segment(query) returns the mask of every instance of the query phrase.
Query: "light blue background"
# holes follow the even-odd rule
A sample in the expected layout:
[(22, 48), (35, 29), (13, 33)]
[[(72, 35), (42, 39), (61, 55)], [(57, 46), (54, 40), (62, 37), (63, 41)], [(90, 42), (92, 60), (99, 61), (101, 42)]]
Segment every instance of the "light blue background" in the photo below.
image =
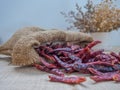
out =
[[(75, 4), (77, 3), (82, 6), (86, 3), (87, 0), (0, 0), (0, 36), (4, 42), (5, 41), (9, 39), (14, 32), (20, 28), (27, 26), (38, 26), (43, 28), (52, 29), (50, 28), (66, 29), (69, 25), (69, 24), (65, 22), (65, 18), (59, 13), (62, 11), (67, 12), (71, 10), (75, 10)], [(120, 0), (117, 0), (116, 3), (117, 6), (120, 7), (119, 4), (119, 2)], [(102, 0), (94, 0), (95, 3), (97, 3), (101, 1)]]

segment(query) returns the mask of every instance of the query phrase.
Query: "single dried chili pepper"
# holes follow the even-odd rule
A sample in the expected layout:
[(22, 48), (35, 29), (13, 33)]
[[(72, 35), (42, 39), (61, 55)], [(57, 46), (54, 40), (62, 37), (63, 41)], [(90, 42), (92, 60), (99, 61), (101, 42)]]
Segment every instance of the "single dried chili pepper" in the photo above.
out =
[(102, 42), (100, 41), (94, 41), (90, 43), (86, 46), (91, 49), (91, 48), (100, 43)]
[(109, 66), (113, 66), (111, 63), (99, 61), (95, 61), (95, 62), (86, 63), (89, 65), (102, 65), (100, 66), (104, 65)]
[(68, 64), (59, 59), (55, 54), (54, 57), (57, 62), (61, 67), (65, 69), (67, 73), (70, 73), (74, 71), (73, 69), (73, 65), (72, 67), (73, 64)]
[(106, 72), (112, 72), (116, 71), (113, 67), (109, 66), (101, 65), (92, 65), (94, 66), (90, 66), (93, 68), (99, 70), (97, 71)]
[(81, 64), (82, 60), (80, 58), (70, 53), (69, 52), (68, 57), (73, 61), (79, 61)]
[(73, 65), (73, 68), (77, 71), (81, 72), (81, 70), (86, 70), (87, 72), (87, 68), (93, 68), (99, 70), (97, 71), (106, 72), (111, 72), (115, 71), (120, 70), (120, 67), (118, 65), (115, 67), (114, 68), (111, 64), (104, 62), (96, 61), (98, 62), (85, 63), (87, 64), (81, 63), (77, 63)]
[(45, 58), (39, 57), (40, 58), (40, 62), (46, 66), (46, 67), (51, 68), (56, 68), (58, 67), (53, 64), (51, 64), (45, 61), (47, 60), (43, 59)]
[(54, 55), (61, 56), (68, 57), (68, 52), (62, 51), (57, 52), (59, 53), (52, 54)]
[(84, 69), (85, 73), (88, 67), (88, 65), (87, 64), (79, 63), (75, 63), (73, 67), (73, 69), (79, 72), (83, 71)]
[(120, 56), (113, 52), (109, 53), (120, 61)]
[(89, 70), (91, 74), (99, 76), (103, 74), (103, 73), (100, 72), (93, 68), (88, 68), (88, 70)]
[(100, 76), (91, 76), (90, 78), (95, 81), (97, 82), (108, 81), (112, 81), (113, 80), (112, 76), (113, 78), (113, 75), (108, 75), (110, 76), (104, 75)]
[(34, 64), (35, 67), (39, 70), (47, 72), (53, 74), (60, 76), (64, 76), (64, 74), (61, 70), (57, 69), (52, 69), (48, 68), (45, 66), (40, 65), (38, 64)]
[(114, 65), (119, 63), (120, 62), (116, 59), (112, 59), (114, 60), (111, 60), (111, 64)]
[(56, 82), (60, 82), (70, 84), (79, 84), (87, 80), (86, 79), (85, 77), (64, 77), (53, 75), (49, 75), (50, 81)]
[(40, 53), (40, 55), (41, 55), (50, 60), (54, 62), (55, 62), (55, 61), (54, 57), (47, 54), (46, 55), (43, 49)]
[(99, 55), (104, 52), (104, 49), (102, 49), (95, 51), (91, 52), (90, 56), (93, 57), (97, 56), (98, 55)]
[(87, 47), (84, 48), (84, 49), (79, 52), (76, 56), (80, 57), (81, 59), (82, 55), (84, 55), (89, 52), (90, 52), (90, 49)]
[(105, 72), (114, 72), (120, 70), (120, 64), (116, 64), (112, 66), (100, 65), (96, 65), (90, 66), (93, 68), (97, 69), (98, 71)]
[(82, 58), (81, 56), (82, 62), (83, 63), (88, 63), (89, 59), (91, 59), (90, 52), (86, 52), (88, 53), (83, 54)]
[(120, 73), (118, 74), (113, 75), (113, 80), (117, 82), (120, 82)]
[(59, 65), (64, 68), (68, 68), (72, 67), (71, 64), (68, 64), (59, 59), (56, 55), (53, 55), (53, 56)]
[(76, 71), (74, 69), (70, 67), (71, 68), (65, 68), (64, 71), (66, 73), (72, 73)]
[(109, 54), (101, 53), (103, 54), (100, 54), (95, 57), (95, 61), (99, 61), (97, 60), (105, 62), (110, 62), (116, 58), (114, 57)]
[(64, 74), (60, 69), (52, 69), (50, 72), (53, 74), (60, 76), (62, 76), (63, 78)]
[[(102, 75), (95, 75), (95, 76), (92, 76), (90, 78), (93, 79), (94, 81), (96, 81), (96, 82), (102, 82), (102, 81), (111, 81), (115, 79), (115, 76), (114, 75), (118, 74), (118, 72), (108, 72), (108, 73), (103, 73)], [(113, 78), (114, 78), (114, 79)]]

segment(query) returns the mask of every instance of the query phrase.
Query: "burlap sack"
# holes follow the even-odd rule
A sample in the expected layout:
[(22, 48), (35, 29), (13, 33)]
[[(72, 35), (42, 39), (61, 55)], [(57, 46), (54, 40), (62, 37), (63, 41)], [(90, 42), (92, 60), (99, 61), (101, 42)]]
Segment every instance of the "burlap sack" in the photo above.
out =
[(66, 31), (56, 30), (46, 30), (36, 27), (26, 27), (28, 28), (24, 28), (18, 31), (4, 44), (0, 46), (0, 54), (10, 55), (12, 58), (12, 64), (22, 66), (26, 65), (30, 65), (34, 63), (34, 62), (38, 62), (39, 56), (33, 47), (36, 46), (38, 46), (42, 44), (42, 43), (49, 42), (75, 42), (80, 43), (84, 41), (87, 42), (91, 42), (93, 40), (91, 36), (87, 34), (79, 32)]

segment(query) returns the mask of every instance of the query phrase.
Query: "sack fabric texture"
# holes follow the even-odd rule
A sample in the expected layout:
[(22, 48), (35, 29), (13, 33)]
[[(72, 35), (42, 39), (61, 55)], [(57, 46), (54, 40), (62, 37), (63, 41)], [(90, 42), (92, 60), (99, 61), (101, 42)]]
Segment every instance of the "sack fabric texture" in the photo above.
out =
[(84, 42), (90, 43), (89, 42), (93, 41), (93, 38), (89, 35), (85, 33), (72, 31), (60, 30), (54, 29), (48, 30), (42, 29), (38, 27), (25, 27), (25, 28), (18, 30), (7, 42), (0, 46), (0, 54), (8, 55), (11, 56), (12, 60), (11, 61), (13, 65), (17, 65), (21, 66), (30, 65), (34, 63), (40, 61), (38, 60), (40, 56), (39, 56), (34, 48), (35, 46), (39, 46), (43, 44), (43, 43), (52, 42), (71, 42), (75, 43), (80, 44)]

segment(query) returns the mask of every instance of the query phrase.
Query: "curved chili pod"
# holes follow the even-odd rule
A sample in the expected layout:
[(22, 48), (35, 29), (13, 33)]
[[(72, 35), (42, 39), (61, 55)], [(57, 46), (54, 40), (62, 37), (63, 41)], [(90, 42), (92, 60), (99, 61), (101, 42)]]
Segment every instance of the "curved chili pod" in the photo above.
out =
[(85, 77), (76, 77), (78, 76), (74, 77), (64, 77), (53, 75), (49, 75), (50, 81), (56, 82), (60, 82), (70, 84), (79, 84), (87, 80), (86, 79)]
[(91, 48), (100, 43), (102, 42), (100, 41), (96, 40), (98, 41), (94, 41), (88, 44), (87, 47), (91, 49)]

